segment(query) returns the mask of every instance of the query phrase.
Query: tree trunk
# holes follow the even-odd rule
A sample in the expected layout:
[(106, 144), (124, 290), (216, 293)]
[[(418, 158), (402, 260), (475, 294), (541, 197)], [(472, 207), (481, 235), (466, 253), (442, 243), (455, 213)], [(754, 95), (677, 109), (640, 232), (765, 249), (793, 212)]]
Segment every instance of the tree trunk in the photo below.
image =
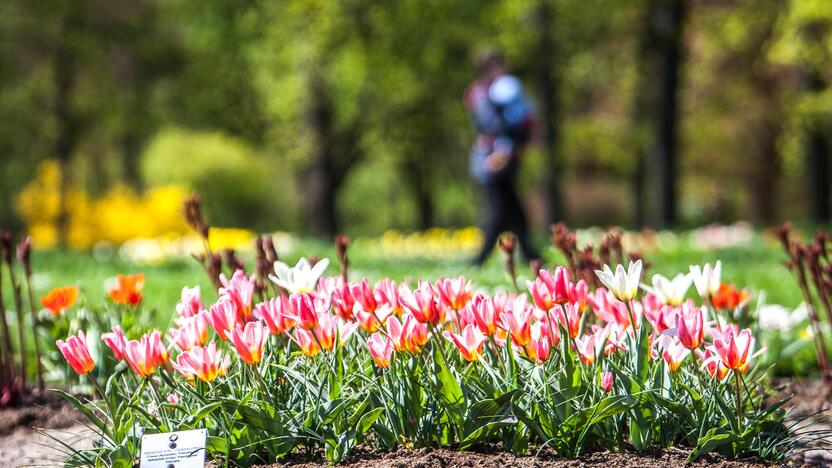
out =
[[(71, 98), (75, 77), (75, 60), (72, 52), (67, 45), (62, 44), (57, 47), (53, 61), (54, 99), (54, 108), (55, 122), (57, 127), (54, 145), (54, 157), (58, 160), (60, 167), (59, 194), (59, 209), (56, 225), (59, 246), (67, 246), (69, 220), (69, 213), (67, 203), (67, 196), (71, 181), (69, 166), (77, 142), (79, 126), (76, 118), (71, 108)], [(66, 32), (69, 20), (65, 20), (63, 28)]]
[(540, 93), (540, 114), (545, 160), (545, 164), (549, 170), (544, 170), (543, 186), (546, 214), (546, 224), (552, 224), (565, 219), (566, 215), (559, 184), (564, 169), (564, 165), (559, 155), (558, 146), (560, 134), (560, 112), (558, 99), (559, 83), (559, 74), (553, 71), (556, 65), (553, 58), (557, 56), (557, 45), (553, 29), (553, 14), (551, 4), (546, 0), (541, 0), (537, 5), (538, 49), (537, 85)]
[[(818, 116), (812, 116), (808, 125), (805, 136), (806, 166), (811, 202), (811, 214), (814, 221), (825, 223), (832, 220), (832, 211), (830, 207), (830, 169), (829, 159), (832, 154), (832, 129), (826, 120)], [(817, 70), (811, 70), (806, 74), (807, 88), (812, 95), (819, 95), (826, 90), (827, 84)]]
[(307, 168), (303, 183), (306, 193), (306, 208), (308, 216), (308, 227), (311, 234), (318, 236), (333, 236), (337, 231), (337, 219), (335, 205), (335, 195), (331, 162), (334, 143), (333, 110), (323, 78), (319, 73), (313, 73), (310, 82), (310, 103), (308, 119), (310, 129), (313, 134), (312, 162)]
[(654, 125), (655, 139), (653, 153), (653, 160), (658, 176), (657, 184), (658, 200), (658, 226), (663, 227), (672, 227), (677, 222), (677, 196), (678, 122), (679, 118), (678, 107), (679, 71), (682, 64), (681, 52), (683, 37), (683, 29), (686, 11), (684, 0), (661, 0), (657, 4), (653, 21), (655, 25), (660, 49), (658, 84), (659, 93)]

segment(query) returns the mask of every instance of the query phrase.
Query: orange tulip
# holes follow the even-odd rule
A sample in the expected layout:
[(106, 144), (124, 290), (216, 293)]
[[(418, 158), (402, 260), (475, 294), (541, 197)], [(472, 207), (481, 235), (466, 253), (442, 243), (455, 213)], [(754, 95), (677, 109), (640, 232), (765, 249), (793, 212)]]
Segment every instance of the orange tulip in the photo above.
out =
[(77, 300), (78, 294), (78, 289), (74, 286), (65, 286), (52, 289), (49, 293), (41, 297), (40, 301), (43, 306), (56, 316), (60, 315), (64, 310), (74, 305)]
[(737, 290), (733, 284), (722, 283), (712, 298), (712, 303), (715, 308), (731, 310), (744, 305), (748, 302), (750, 295), (748, 291), (744, 290)]
[(144, 275), (140, 273), (133, 275), (117, 275), (107, 289), (108, 294), (111, 300), (117, 304), (127, 304), (133, 306), (138, 305), (142, 299), (142, 291), (144, 284)]

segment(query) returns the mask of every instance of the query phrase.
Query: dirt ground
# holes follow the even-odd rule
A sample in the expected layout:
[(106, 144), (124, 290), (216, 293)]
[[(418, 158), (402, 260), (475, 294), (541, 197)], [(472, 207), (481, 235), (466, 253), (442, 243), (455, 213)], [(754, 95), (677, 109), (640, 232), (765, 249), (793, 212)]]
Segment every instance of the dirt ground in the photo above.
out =
[[(402, 448), (391, 453), (357, 449), (342, 465), (355, 468), (406, 467), (426, 468), (439, 467), (547, 467), (568, 468), (584, 466), (597, 466), (607, 468), (649, 468), (685, 465), (687, 452), (680, 449), (659, 450), (647, 453), (620, 453), (598, 452), (585, 455), (579, 460), (562, 459), (547, 451), (538, 456), (521, 456), (499, 451), (461, 452), (445, 449), (422, 449), (414, 450)], [(48, 397), (16, 408), (0, 410), (0, 467), (39, 466), (60, 466), (66, 449), (61, 443), (80, 448), (90, 440), (90, 431), (80, 423), (77, 414), (57, 398)], [(779, 382), (784, 389), (784, 394), (793, 394), (791, 420), (823, 412), (830, 416), (832, 405), (832, 388), (815, 379), (799, 379)], [(787, 461), (785, 465), (791, 467), (832, 466), (832, 458), (824, 451), (812, 451)], [(730, 460), (720, 457), (707, 457), (687, 466), (712, 466), (730, 468), (767, 466), (755, 460)], [(271, 467), (293, 466), (305, 468), (326, 466), (320, 458), (311, 460), (294, 459)]]

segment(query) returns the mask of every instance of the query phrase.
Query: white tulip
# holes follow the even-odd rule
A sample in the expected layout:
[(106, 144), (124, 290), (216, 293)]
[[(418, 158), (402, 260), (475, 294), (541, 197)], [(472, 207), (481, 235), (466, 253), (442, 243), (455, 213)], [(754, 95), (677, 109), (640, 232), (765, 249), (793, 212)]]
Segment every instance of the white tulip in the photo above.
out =
[(690, 275), (699, 295), (703, 298), (712, 297), (718, 290), (720, 285), (721, 267), (721, 262), (717, 261), (712, 269), (711, 264), (706, 264), (702, 267), (695, 265), (690, 265)]
[(305, 258), (301, 258), (294, 267), (290, 267), (286, 264), (280, 261), (276, 261), (274, 265), (275, 275), (269, 275), (270, 280), (282, 288), (291, 293), (304, 292), (314, 292), (318, 281), (325, 271), (329, 264), (329, 260), (325, 258), (318, 261), (313, 268)]
[(642, 270), (642, 263), (640, 259), (635, 262), (630, 262), (626, 272), (623, 265), (618, 265), (614, 273), (608, 265), (604, 265), (604, 270), (594, 270), (599, 279), (613, 294), (618, 299), (622, 301), (628, 301), (633, 299), (636, 295), (639, 287)]
[(652, 288), (642, 284), (642, 288), (656, 296), (658, 300), (664, 304), (672, 306), (677, 306), (682, 303), (687, 292), (691, 285), (692, 280), (690, 275), (679, 273), (672, 280), (662, 275), (657, 274), (652, 277)]

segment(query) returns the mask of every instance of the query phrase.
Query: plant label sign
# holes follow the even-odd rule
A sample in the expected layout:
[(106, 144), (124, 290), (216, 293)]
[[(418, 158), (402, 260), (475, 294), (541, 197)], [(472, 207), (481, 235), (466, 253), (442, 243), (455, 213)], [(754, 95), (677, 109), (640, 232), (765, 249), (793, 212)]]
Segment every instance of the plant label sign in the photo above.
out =
[(203, 468), (205, 464), (205, 448), (207, 431), (203, 429), (186, 431), (148, 434), (142, 436), (140, 468)]

